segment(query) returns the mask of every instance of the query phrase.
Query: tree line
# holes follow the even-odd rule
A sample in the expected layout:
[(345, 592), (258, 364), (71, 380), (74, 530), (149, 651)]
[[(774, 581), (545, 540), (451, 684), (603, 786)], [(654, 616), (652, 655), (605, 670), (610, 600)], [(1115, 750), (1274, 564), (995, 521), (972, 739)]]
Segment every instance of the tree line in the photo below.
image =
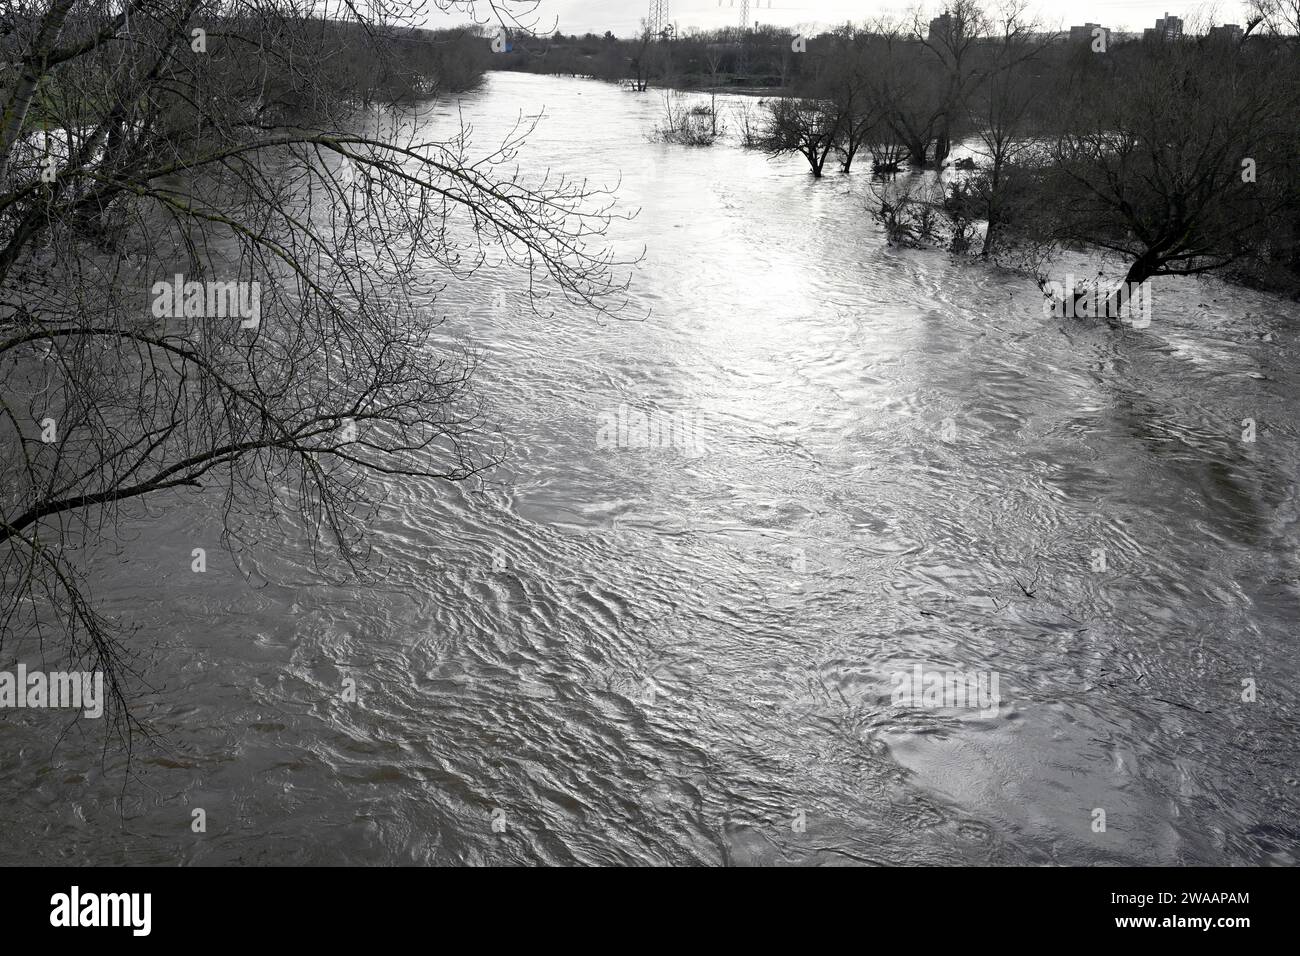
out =
[[(1293, 293), (1300, 291), (1300, 108), (1300, 4), (1292, 0), (1253, 0), (1243, 33), (1125, 41), (1101, 30), (1074, 41), (1039, 27), (1019, 0), (995, 6), (979, 0), (954, 0), (943, 18), (878, 19), (798, 40), (792, 32), (770, 27), (751, 32), (732, 29), (672, 38), (551, 37), (538, 48), (521, 47), (502, 63), (508, 68), (590, 75), (645, 89), (648, 84), (709, 89), (772, 87), (744, 143), (774, 155), (801, 155), (816, 178), (833, 169), (849, 174), (864, 155), (877, 175), (948, 168), (956, 144), (973, 146), (960, 163), (965, 173), (877, 189), (873, 212), (898, 241), (940, 241), (957, 251), (1009, 258), (1037, 267), (1055, 247), (1075, 246), (1106, 250), (1125, 262), (1124, 284), (1139, 284), (1157, 275), (1215, 273)], [(706, 146), (716, 138), (704, 136), (689, 140)]]

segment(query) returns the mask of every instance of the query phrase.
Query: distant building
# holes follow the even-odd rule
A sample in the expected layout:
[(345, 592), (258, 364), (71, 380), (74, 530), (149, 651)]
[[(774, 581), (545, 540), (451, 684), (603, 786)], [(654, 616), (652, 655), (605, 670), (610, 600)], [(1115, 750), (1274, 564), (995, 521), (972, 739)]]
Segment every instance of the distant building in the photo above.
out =
[(1073, 43), (1086, 42), (1091, 43), (1095, 36), (1094, 30), (1100, 29), (1108, 46), (1111, 38), (1111, 30), (1096, 23), (1089, 22), (1081, 26), (1070, 26), (1069, 41)]
[(1144, 40), (1154, 40), (1165, 41), (1179, 39), (1183, 34), (1183, 22), (1182, 18), (1171, 16), (1167, 11), (1163, 17), (1157, 20), (1154, 28), (1146, 28), (1143, 33)]
[(1240, 41), (1243, 35), (1243, 30), (1238, 24), (1224, 24), (1220, 26), (1212, 26), (1208, 33), (1208, 37), (1212, 39), (1223, 40), (1234, 42)]
[(945, 11), (942, 15), (931, 20), (929, 26), (929, 39), (932, 40), (940, 39), (948, 36), (953, 27), (954, 22), (950, 14)]

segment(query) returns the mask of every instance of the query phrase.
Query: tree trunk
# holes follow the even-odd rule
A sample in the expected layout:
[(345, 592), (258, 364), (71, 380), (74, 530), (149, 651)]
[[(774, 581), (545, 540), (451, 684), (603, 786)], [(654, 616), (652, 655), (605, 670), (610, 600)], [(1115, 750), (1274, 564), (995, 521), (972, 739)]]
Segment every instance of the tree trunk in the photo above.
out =
[(981, 250), (981, 258), (989, 258), (995, 247), (995, 238), (998, 233), (1001, 222), (1001, 208), (1000, 195), (1002, 158), (999, 153), (995, 150), (989, 183), (989, 197), (987, 205), (987, 224), (986, 233)]
[(55, 0), (45, 18), (32, 50), (22, 60), (20, 73), (5, 108), (3, 118), (0, 122), (0, 183), (6, 178), (11, 151), (20, 135), (40, 80), (47, 68), (47, 60), (62, 30), (65, 21), (75, 0)]
[(991, 254), (993, 250), (997, 224), (996, 219), (989, 218), (986, 233), (981, 249), (981, 258), (988, 258)]
[(936, 168), (940, 168), (950, 151), (950, 140), (946, 132), (939, 135), (935, 141), (935, 149), (933, 163)]
[(1125, 278), (1125, 283), (1132, 285), (1141, 284), (1154, 275), (1160, 264), (1160, 259), (1157, 253), (1147, 251), (1137, 258), (1130, 267)]
[[(1113, 328), (1121, 328), (1120, 319), (1123, 309), (1133, 297), (1133, 291), (1153, 276), (1161, 261), (1158, 254), (1148, 251), (1137, 258), (1130, 266), (1123, 283), (1109, 293), (1103, 303), (1092, 303), (1093, 316), (1102, 318)], [(1074, 296), (1076, 302), (1087, 294), (1076, 292)]]
[(841, 164), (842, 168), (842, 172), (846, 174), (850, 173), (852, 164), (856, 154), (857, 148), (855, 145), (850, 145), (845, 151), (843, 155), (843, 159)]

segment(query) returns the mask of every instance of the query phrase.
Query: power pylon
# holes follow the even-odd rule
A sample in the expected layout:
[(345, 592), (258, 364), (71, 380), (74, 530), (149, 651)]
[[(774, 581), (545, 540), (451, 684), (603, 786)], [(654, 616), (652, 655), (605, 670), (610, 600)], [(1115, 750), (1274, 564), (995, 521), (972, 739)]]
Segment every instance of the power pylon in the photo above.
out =
[(749, 0), (741, 0), (740, 6), (739, 29), (740, 50), (737, 65), (738, 73), (747, 74), (749, 67), (746, 35), (751, 31), (752, 27), (749, 21)]
[(650, 0), (649, 11), (647, 19), (647, 25), (652, 36), (657, 37), (661, 36), (669, 21), (669, 0)]

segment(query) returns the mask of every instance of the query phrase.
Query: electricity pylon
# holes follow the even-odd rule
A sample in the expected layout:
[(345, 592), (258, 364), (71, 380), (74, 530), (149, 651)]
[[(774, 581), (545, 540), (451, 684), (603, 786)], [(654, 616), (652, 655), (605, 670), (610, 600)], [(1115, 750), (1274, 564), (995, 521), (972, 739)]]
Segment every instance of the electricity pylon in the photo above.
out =
[(652, 36), (660, 37), (668, 23), (669, 11), (669, 0), (650, 0), (649, 11), (647, 19), (647, 25)]

